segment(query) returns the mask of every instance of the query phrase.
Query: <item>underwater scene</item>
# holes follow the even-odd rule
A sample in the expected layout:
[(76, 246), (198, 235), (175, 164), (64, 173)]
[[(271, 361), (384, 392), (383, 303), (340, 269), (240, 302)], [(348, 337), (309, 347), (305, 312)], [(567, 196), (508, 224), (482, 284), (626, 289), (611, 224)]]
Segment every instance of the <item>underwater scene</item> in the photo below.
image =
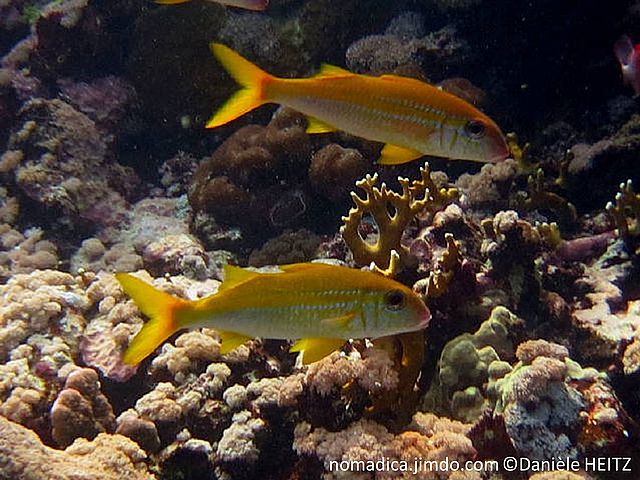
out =
[(0, 480), (640, 480), (640, 0), (545, 0), (0, 0)]

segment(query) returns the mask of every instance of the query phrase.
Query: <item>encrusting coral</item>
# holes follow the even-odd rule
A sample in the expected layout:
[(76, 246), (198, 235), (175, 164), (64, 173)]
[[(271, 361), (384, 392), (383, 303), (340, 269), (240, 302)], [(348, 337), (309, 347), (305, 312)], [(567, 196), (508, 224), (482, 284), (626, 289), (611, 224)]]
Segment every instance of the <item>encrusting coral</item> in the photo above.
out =
[[(477, 420), (484, 410), (495, 401), (487, 390), (487, 385), (491, 376), (496, 374), (498, 367), (514, 357), (513, 332), (524, 322), (503, 307), (496, 307), (489, 318), (482, 323), (476, 332), (463, 334), (449, 341), (442, 350), (438, 363), (435, 377), (423, 399), (423, 407), (430, 411), (449, 416), (455, 419), (469, 422)], [(505, 366), (510, 369), (508, 362)]]
[[(421, 178), (412, 182), (406, 178), (398, 177), (403, 193), (397, 193), (389, 189), (384, 182), (377, 188), (378, 174), (369, 175), (355, 183), (367, 195), (363, 198), (352, 191), (351, 196), (355, 205), (343, 219), (344, 223), (340, 231), (351, 251), (356, 264), (365, 265), (373, 263), (380, 269), (387, 269), (391, 261), (391, 252), (395, 250), (400, 256), (401, 264), (408, 262), (409, 248), (402, 244), (403, 233), (411, 221), (420, 213), (427, 210), (432, 214), (455, 200), (458, 194), (457, 190), (450, 188), (440, 188), (433, 182), (428, 163), (420, 169)], [(378, 231), (376, 242), (371, 243), (361, 236), (360, 228), (367, 213), (372, 216)]]

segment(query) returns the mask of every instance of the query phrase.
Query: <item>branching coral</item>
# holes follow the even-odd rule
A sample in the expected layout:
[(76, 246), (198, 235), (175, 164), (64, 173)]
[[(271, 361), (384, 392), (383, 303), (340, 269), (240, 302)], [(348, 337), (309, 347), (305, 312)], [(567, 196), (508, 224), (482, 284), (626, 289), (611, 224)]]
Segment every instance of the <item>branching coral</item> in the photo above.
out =
[(615, 205), (612, 201), (607, 203), (606, 208), (607, 212), (611, 215), (615, 223), (618, 234), (630, 247), (637, 243), (640, 236), (640, 194), (636, 194), (631, 180), (627, 180), (627, 182), (620, 184), (619, 191), (615, 197)]
[(559, 224), (565, 228), (574, 226), (577, 219), (577, 213), (575, 207), (569, 201), (557, 194), (549, 191), (545, 189), (544, 180), (544, 173), (542, 169), (538, 169), (535, 174), (528, 177), (528, 196), (525, 198), (516, 198), (516, 205), (528, 211), (535, 210), (548, 211), (556, 218)]
[[(406, 263), (409, 255), (408, 248), (401, 243), (402, 237), (406, 228), (416, 215), (426, 209), (432, 214), (457, 199), (457, 189), (438, 188), (431, 177), (429, 164), (420, 169), (421, 179), (412, 181), (406, 178), (398, 177), (402, 190), (401, 194), (388, 189), (385, 183), (377, 188), (378, 174), (369, 175), (355, 183), (366, 193), (365, 199), (352, 192), (351, 196), (355, 205), (343, 219), (344, 223), (340, 231), (350, 249), (357, 264), (366, 265), (373, 263), (382, 270), (389, 267), (393, 250), (399, 253), (402, 264)], [(378, 229), (378, 237), (375, 243), (370, 243), (362, 237), (359, 230), (366, 214), (372, 215)]]

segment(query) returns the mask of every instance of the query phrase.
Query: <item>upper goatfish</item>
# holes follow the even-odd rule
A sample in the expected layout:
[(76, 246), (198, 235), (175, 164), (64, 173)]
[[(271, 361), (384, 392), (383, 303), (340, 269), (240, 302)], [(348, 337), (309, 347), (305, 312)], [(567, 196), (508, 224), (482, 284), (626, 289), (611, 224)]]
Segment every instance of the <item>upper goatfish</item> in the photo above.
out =
[(640, 94), (640, 44), (633, 45), (632, 40), (626, 35), (622, 35), (614, 45), (614, 52), (620, 64), (624, 83), (632, 87), (636, 96)]
[(402, 164), (426, 155), (485, 162), (497, 162), (506, 158), (510, 152), (498, 126), (487, 116), (465, 101), (438, 88), (415, 79), (391, 75), (377, 77), (355, 74), (332, 65), (323, 65), (319, 74), (307, 79), (288, 79), (271, 76), (223, 44), (211, 43), (211, 50), (229, 73), (244, 88), (234, 94), (207, 123), (207, 128), (219, 127), (265, 103), (278, 103), (294, 109), (310, 117), (307, 133), (321, 133), (339, 129), (364, 138), (386, 143), (378, 161), (382, 164)]
[[(227, 6), (231, 6), (248, 10), (259, 11), (264, 11), (267, 7), (269, 3), (269, 0), (211, 0), (217, 3)], [(155, 0), (155, 3), (165, 5), (169, 5), (186, 3), (192, 0)]]
[(213, 327), (218, 331), (221, 339), (221, 353), (226, 353), (253, 337), (276, 339), (300, 339), (290, 348), (291, 352), (302, 352), (302, 360), (304, 364), (317, 361), (340, 347), (350, 338), (375, 338), (424, 329), (431, 317), (429, 310), (418, 296), (409, 288), (402, 284), (375, 273), (326, 264), (304, 263), (280, 266), (280, 273), (260, 273), (226, 265), (225, 278), (216, 294), (194, 301), (185, 300), (170, 295), (127, 273), (119, 273), (115, 275), (124, 290), (150, 319), (133, 339), (123, 357), (124, 364), (138, 364), (172, 334), (183, 328)]

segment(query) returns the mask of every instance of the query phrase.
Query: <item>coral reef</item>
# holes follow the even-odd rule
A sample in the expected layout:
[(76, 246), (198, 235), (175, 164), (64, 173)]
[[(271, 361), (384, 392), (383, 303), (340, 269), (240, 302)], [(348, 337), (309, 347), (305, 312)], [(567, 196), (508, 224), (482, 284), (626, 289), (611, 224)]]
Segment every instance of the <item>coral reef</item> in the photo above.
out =
[(425, 18), (420, 14), (408, 12), (393, 19), (383, 35), (370, 35), (362, 38), (350, 45), (346, 52), (346, 62), (349, 69), (355, 72), (377, 75), (388, 73), (396, 73), (405, 74), (416, 67), (426, 67), (429, 76), (442, 78), (444, 72), (453, 65), (458, 65), (464, 61), (468, 45), (457, 36), (455, 27), (451, 25), (425, 35), (424, 28)]
[(471, 422), (478, 419), (485, 409), (489, 408), (493, 400), (487, 391), (489, 380), (505, 368), (511, 369), (508, 362), (514, 357), (513, 332), (524, 322), (503, 307), (496, 307), (492, 312), (490, 317), (481, 324), (477, 331), (472, 334), (465, 333), (449, 341), (443, 349), (437, 367), (437, 373), (423, 399), (423, 408), (459, 420)]
[(28, 478), (38, 480), (65, 480), (73, 478), (100, 478), (106, 480), (117, 480), (124, 476), (133, 480), (152, 480), (156, 477), (150, 473), (145, 465), (146, 455), (135, 443), (120, 435), (99, 434), (93, 441), (79, 439), (63, 451), (53, 449), (43, 445), (35, 433), (0, 416), (0, 456), (4, 459), (0, 464), (0, 478)]
[(196, 170), (189, 192), (189, 201), (195, 212), (205, 212), (214, 216), (217, 222), (241, 226), (247, 229), (276, 228), (295, 225), (302, 219), (308, 208), (306, 194), (301, 190), (296, 190), (297, 184), (301, 182), (308, 165), (310, 152), (310, 143), (301, 121), (301, 117), (296, 114), (284, 113), (275, 117), (268, 126), (248, 125), (240, 129), (230, 137), (207, 159)]
[(71, 225), (82, 222), (98, 225), (110, 225), (119, 224), (126, 218), (127, 200), (131, 198), (139, 180), (132, 170), (113, 161), (109, 148), (92, 119), (61, 100), (33, 99), (21, 109), (20, 117), (21, 126), (13, 131), (8, 144), (8, 149), (0, 158), (0, 172), (10, 175), (11, 181), (26, 195), (48, 209), (62, 211)]
[(73, 371), (67, 378), (63, 390), (59, 393), (50, 410), (52, 433), (52, 437), (59, 446), (64, 447), (70, 446), (77, 437), (92, 439), (101, 432), (112, 432), (115, 427), (115, 418), (112, 408), (107, 399), (100, 391), (100, 386), (97, 373), (92, 369), (84, 368)]

